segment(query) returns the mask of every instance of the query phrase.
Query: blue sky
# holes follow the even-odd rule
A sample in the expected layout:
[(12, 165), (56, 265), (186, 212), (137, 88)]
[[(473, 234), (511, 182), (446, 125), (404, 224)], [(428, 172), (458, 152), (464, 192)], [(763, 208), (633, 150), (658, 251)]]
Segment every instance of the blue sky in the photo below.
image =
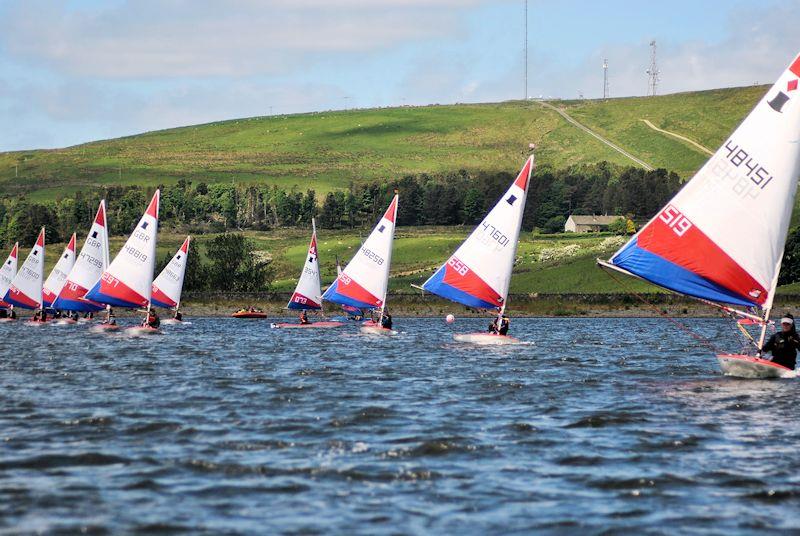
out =
[[(144, 131), (229, 118), (330, 109), (415, 104), (496, 101), (523, 97), (523, 0), (0, 0), (0, 150), (59, 147)], [(529, 95), (574, 98), (581, 92), (588, 98), (602, 95), (602, 59), (608, 57), (612, 97), (644, 94), (651, 39), (658, 41), (662, 92), (667, 92), (771, 82), (800, 49), (800, 1), (710, 0), (651, 2), (614, 0), (602, 2), (570, 0), (555, 2), (529, 0)]]

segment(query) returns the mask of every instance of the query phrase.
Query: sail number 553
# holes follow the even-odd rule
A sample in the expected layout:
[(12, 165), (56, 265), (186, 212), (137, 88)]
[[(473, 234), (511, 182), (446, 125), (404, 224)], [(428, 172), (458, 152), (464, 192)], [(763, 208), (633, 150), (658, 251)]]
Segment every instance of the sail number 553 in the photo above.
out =
[(670, 228), (674, 231), (677, 236), (681, 237), (692, 227), (692, 223), (679, 211), (673, 205), (668, 205), (659, 216), (659, 219), (665, 223)]

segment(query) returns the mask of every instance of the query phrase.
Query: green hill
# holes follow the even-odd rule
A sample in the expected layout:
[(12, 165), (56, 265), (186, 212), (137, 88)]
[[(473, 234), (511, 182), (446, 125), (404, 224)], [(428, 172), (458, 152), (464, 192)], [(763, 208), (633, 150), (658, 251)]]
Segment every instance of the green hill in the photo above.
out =
[[(284, 186), (312, 187), (320, 193), (348, 186), (348, 182), (463, 169), (470, 171), (513, 171), (518, 167), (531, 141), (538, 145), (538, 162), (559, 167), (605, 160), (625, 165), (632, 164), (626, 157), (565, 121), (559, 114), (533, 101), (506, 103), (392, 108), (316, 113), (242, 119), (165, 130), (53, 150), (37, 150), (0, 153), (0, 197), (25, 193), (35, 200), (53, 199), (63, 194), (103, 185), (169, 184), (183, 178), (198, 182), (273, 183)], [(649, 164), (687, 175), (698, 168), (708, 156), (691, 145), (651, 129), (640, 120), (647, 119), (657, 127), (677, 133), (714, 149), (766, 91), (764, 87), (746, 87), (669, 95), (650, 98), (628, 98), (603, 101), (552, 101), (553, 106), (562, 107), (573, 117)]]

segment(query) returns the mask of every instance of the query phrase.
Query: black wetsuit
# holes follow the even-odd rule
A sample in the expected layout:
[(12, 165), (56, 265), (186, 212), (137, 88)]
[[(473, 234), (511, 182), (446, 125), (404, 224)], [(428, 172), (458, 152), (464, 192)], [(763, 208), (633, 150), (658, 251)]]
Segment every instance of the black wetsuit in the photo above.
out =
[(510, 321), (505, 317), (501, 319), (500, 326), (498, 330), (498, 334), (503, 335), (507, 335), (509, 328)]
[(381, 322), (381, 326), (386, 329), (392, 329), (392, 319), (391, 315), (387, 314), (382, 317)]
[(797, 350), (800, 349), (800, 335), (794, 330), (787, 332), (780, 331), (771, 336), (763, 347), (762, 351), (766, 352), (768, 351), (772, 353), (772, 361), (785, 367), (791, 369), (795, 368), (796, 362)]

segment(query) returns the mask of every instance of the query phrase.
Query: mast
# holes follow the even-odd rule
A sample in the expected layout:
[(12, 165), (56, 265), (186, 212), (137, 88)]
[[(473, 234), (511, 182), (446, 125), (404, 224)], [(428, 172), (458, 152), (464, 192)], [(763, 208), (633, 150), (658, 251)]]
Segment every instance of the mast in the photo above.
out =
[[(387, 257), (387, 263), (389, 267), (387, 271), (386, 280), (386, 287), (383, 294), (382, 299), (382, 304), (379, 317), (379, 322), (382, 320), (386, 306), (386, 301), (388, 293), (388, 282), (390, 274), (390, 270), (392, 257), (394, 234), (396, 227), (396, 225), (392, 227), (392, 245), (389, 249)], [(399, 190), (395, 189), (395, 200), (394, 198), (395, 205), (395, 223), (396, 220), (399, 202), (399, 196), (398, 191)]]
[(778, 283), (780, 269), (782, 262), (785, 246), (781, 248), (781, 253), (776, 264), (775, 274), (771, 286), (767, 301), (765, 304), (764, 311), (763, 325), (762, 326), (757, 349), (760, 352), (765, 340), (769, 319), (774, 301), (774, 298)]
[[(322, 287), (321, 268), (321, 264), (319, 261), (319, 245), (316, 240), (316, 230), (315, 219), (316, 218), (312, 217), (312, 239), (317, 245), (317, 259), (319, 289), (323, 288)], [(314, 297), (319, 300), (320, 309), (319, 310), (324, 320), (325, 316), (324, 309), (324, 305), (323, 301), (319, 295)]]

